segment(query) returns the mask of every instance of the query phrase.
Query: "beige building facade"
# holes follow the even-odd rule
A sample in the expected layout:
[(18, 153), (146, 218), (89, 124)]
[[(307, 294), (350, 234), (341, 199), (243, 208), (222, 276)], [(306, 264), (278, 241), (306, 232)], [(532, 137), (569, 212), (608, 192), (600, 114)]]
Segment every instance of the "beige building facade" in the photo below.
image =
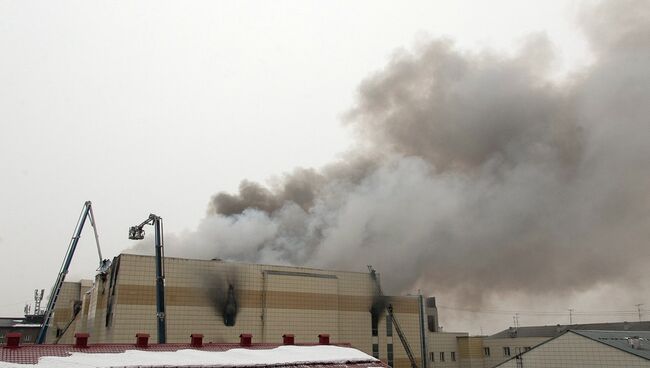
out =
[(485, 362), (485, 367), (493, 367), (504, 361), (505, 361), (518, 354), (524, 353), (533, 347), (546, 341), (550, 338), (548, 337), (530, 336), (532, 337), (514, 337), (516, 338), (499, 337), (495, 338), (489, 337), (483, 339), (483, 358)]
[[(255, 343), (282, 343), (282, 334), (294, 334), (296, 343), (316, 343), (320, 334), (330, 334), (330, 341), (347, 343), (396, 367), (410, 367), (409, 360), (392, 325), (388, 324), (384, 308), (374, 327), (370, 312), (373, 302), (378, 302), (375, 283), (368, 273), (324, 270), (296, 267), (233, 263), (216, 260), (198, 260), (166, 257), (164, 264), (167, 343), (187, 342), (191, 333), (203, 333), (205, 342), (238, 342), (240, 333), (251, 333)], [(128, 254), (123, 254), (115, 258), (107, 273), (96, 277), (93, 287), (86, 280), (81, 283), (65, 283), (55, 310), (53, 325), (49, 328), (47, 342), (53, 342), (71, 320), (71, 325), (60, 339), (60, 343), (71, 343), (75, 332), (86, 332), (90, 334), (90, 343), (113, 343), (134, 342), (136, 333), (149, 333), (151, 342), (156, 342), (157, 330), (154, 257)], [(387, 297), (394, 308), (394, 313), (420, 366), (422, 366), (424, 309), (419, 296)], [(72, 320), (75, 303), (80, 307), (77, 317)]]
[[(191, 333), (203, 333), (205, 342), (224, 343), (238, 342), (240, 333), (250, 333), (256, 343), (282, 343), (282, 334), (293, 334), (297, 343), (316, 343), (320, 334), (329, 334), (332, 342), (348, 343), (394, 367), (411, 367), (406, 352), (385, 310), (386, 303), (390, 303), (419, 366), (423, 368), (491, 368), (522, 355), (571, 329), (589, 329), (642, 331), (650, 329), (650, 322), (613, 323), (561, 326), (538, 326), (511, 328), (490, 336), (470, 336), (466, 333), (442, 332), (439, 326), (435, 299), (418, 296), (394, 296), (378, 299), (376, 283), (370, 273), (326, 270), (297, 267), (224, 262), (219, 260), (198, 260), (166, 257), (164, 264), (167, 343), (187, 342)], [(154, 256), (123, 254), (115, 258), (106, 273), (97, 275), (94, 281), (66, 282), (60, 294), (46, 342), (72, 343), (75, 331), (90, 333), (90, 343), (126, 343), (135, 341), (135, 333), (149, 333), (151, 343), (157, 342), (157, 327)], [(381, 311), (372, 319), (371, 309)]]
[(65, 282), (62, 287), (58, 297), (55, 312), (53, 316), (51, 325), (47, 332), (46, 343), (55, 343), (68, 344), (73, 343), (74, 337), (74, 332), (78, 330), (85, 321), (80, 316), (84, 314), (83, 305), (84, 295), (87, 295), (92, 288), (93, 284), (93, 280), (82, 280), (79, 282)]
[(460, 367), (460, 353), (457, 339), (460, 337), (467, 337), (468, 333), (438, 332), (429, 334), (427, 344), (428, 345), (427, 352), (428, 364), (430, 367), (451, 368), (455, 368)]

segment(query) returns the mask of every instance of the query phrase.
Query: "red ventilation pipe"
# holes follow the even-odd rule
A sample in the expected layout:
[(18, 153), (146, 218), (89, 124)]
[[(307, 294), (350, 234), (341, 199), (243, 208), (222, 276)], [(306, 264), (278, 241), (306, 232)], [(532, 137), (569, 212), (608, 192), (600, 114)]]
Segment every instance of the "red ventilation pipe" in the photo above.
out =
[(286, 345), (293, 345), (295, 344), (294, 335), (292, 334), (285, 334), (281, 337), (283, 337), (283, 344)]
[(145, 333), (136, 333), (136, 347), (141, 348), (147, 348), (148, 346), (148, 340), (150, 336), (149, 334)]
[(17, 333), (13, 332), (15, 333), (7, 333), (6, 336), (6, 344), (5, 348), (10, 348), (14, 349), (20, 347), (20, 342), (22, 335), (21, 333)]
[(88, 333), (74, 333), (75, 341), (74, 347), (77, 348), (86, 348), (88, 347), (88, 343), (89, 335)]
[(240, 334), (240, 345), (244, 347), (250, 347), (252, 344), (252, 334), (251, 334), (243, 333), (245, 334)]
[(191, 339), (191, 347), (202, 347), (202, 342), (204, 335), (202, 334), (196, 334), (196, 333), (190, 335)]
[(319, 339), (319, 344), (322, 345), (329, 345), (330, 343), (330, 338), (329, 334), (320, 334), (318, 335)]

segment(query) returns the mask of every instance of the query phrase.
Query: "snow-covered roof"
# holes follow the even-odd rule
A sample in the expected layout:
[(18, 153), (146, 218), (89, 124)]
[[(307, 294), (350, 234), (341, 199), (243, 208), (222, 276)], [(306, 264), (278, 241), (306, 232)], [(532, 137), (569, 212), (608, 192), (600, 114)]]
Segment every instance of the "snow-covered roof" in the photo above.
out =
[(16, 323), (11, 326), (12, 327), (20, 327), (27, 328), (25, 327), (34, 328), (40, 328), (41, 326), (41, 324), (25, 323)]
[(344, 367), (366, 368), (375, 367), (387, 367), (383, 363), (359, 350), (344, 346), (327, 345), (305, 346), (260, 346), (248, 348), (242, 348), (236, 345), (207, 344), (200, 348), (189, 348), (184, 344), (151, 345), (148, 349), (137, 349), (132, 345), (99, 345), (81, 349), (68, 345), (26, 345), (16, 349), (0, 348), (0, 368), (71, 368), (120, 367), (212, 367), (258, 367), (262, 366), (281, 367), (295, 367), (299, 366), (313, 368), (325, 365), (329, 368)]

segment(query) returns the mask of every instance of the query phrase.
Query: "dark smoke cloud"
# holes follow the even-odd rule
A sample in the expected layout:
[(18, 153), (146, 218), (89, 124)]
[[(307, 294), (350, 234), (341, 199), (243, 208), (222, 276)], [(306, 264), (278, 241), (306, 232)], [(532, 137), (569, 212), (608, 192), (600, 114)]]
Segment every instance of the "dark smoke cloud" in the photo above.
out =
[(398, 53), (384, 69), (364, 80), (359, 89), (358, 101), (346, 117), (346, 124), (357, 133), (359, 149), (323, 169), (297, 169), (269, 187), (244, 180), (238, 194), (219, 193), (211, 200), (209, 213), (196, 230), (168, 242), (168, 254), (361, 270), (371, 263), (385, 276), (384, 285), (389, 293), (421, 288), (426, 291), (445, 292), (474, 302), (499, 293), (564, 293), (585, 291), (602, 284), (618, 284), (633, 290), (642, 278), (650, 255), (650, 119), (650, 7), (649, 1), (609, 1), (582, 12), (581, 25), (595, 54), (594, 64), (560, 82), (549, 82), (550, 66), (554, 57), (552, 45), (543, 35), (534, 35), (515, 56), (460, 51), (449, 40), (433, 40), (411, 52)]
[(349, 153), (345, 162), (339, 162), (325, 167), (318, 171), (314, 169), (297, 168), (291, 173), (283, 175), (282, 180), (269, 188), (257, 183), (244, 180), (240, 183), (239, 193), (234, 195), (222, 192), (214, 196), (209, 205), (208, 213), (228, 216), (241, 214), (246, 210), (251, 209), (258, 210), (270, 214), (280, 209), (288, 202), (297, 205), (305, 211), (313, 207), (323, 188), (333, 182), (344, 182), (352, 184), (359, 184), (377, 165), (375, 158), (367, 154), (357, 153)]
[(371, 315), (371, 325), (373, 336), (376, 336), (378, 333), (378, 323), (386, 313), (386, 309), (390, 301), (389, 297), (385, 296), (382, 291), (379, 276), (374, 269), (371, 269), (369, 274), (375, 286), (373, 292), (373, 296), (369, 311)]
[(279, 209), (288, 201), (299, 205), (303, 210), (307, 210), (312, 207), (318, 190), (324, 182), (324, 176), (312, 169), (304, 169), (300, 168), (295, 170), (291, 175), (285, 175), (285, 181), (274, 192), (257, 183), (245, 180), (241, 182), (238, 195), (232, 195), (225, 193), (219, 193), (213, 199), (209, 211), (215, 213), (226, 215), (240, 214), (247, 209), (255, 209), (270, 213)]

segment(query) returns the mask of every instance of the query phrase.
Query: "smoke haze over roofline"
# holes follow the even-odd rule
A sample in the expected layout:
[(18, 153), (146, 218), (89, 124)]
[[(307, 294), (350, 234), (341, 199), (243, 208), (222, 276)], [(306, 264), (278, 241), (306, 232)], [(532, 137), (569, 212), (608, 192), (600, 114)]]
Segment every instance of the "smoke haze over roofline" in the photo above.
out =
[(565, 295), (589, 290), (601, 284), (615, 284), (633, 293), (640, 285), (650, 254), (646, 239), (650, 238), (650, 121), (650, 3), (640, 0), (606, 2), (584, 11), (580, 23), (597, 58), (589, 68), (556, 84), (547, 81), (554, 50), (544, 35), (533, 35), (513, 57), (486, 52), (471, 53), (458, 51), (451, 40), (433, 40), (416, 48), (413, 52), (399, 51), (385, 68), (361, 82), (357, 104), (346, 114), (345, 123), (357, 133), (358, 149), (344, 154), (340, 160), (320, 169), (298, 168), (267, 186), (243, 180), (238, 194), (219, 193), (211, 199), (208, 213), (195, 231), (167, 237), (168, 255), (352, 269), (372, 264), (384, 275), (383, 284), (389, 294), (420, 288), (429, 293), (441, 292), (477, 306), (492, 295), (512, 293)]

